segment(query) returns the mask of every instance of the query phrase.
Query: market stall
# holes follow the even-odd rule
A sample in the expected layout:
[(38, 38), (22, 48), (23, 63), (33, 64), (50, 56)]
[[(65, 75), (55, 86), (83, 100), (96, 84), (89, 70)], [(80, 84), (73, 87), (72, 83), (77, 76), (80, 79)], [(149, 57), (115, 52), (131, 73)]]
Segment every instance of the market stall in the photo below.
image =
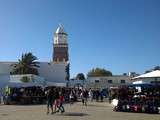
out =
[(116, 103), (117, 101), (117, 103), (114, 108), (115, 111), (119, 111), (136, 112), (153, 113), (159, 113), (160, 111), (160, 85), (150, 84), (139, 84), (135, 85), (132, 85), (119, 88), (118, 95)]
[(4, 92), (4, 100), (3, 98), (4, 104), (40, 104), (44, 103), (45, 99), (45, 95), (44, 92), (43, 87), (39, 85), (29, 84), (17, 84), (13, 85), (14, 84), (10, 85), (9, 85), (5, 87)]

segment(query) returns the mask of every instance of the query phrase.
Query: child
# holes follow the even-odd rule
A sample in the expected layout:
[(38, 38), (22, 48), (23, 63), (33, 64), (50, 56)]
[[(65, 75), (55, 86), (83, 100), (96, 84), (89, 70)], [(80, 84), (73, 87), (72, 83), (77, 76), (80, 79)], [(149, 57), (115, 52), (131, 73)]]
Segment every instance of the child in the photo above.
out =
[(58, 113), (60, 109), (61, 113), (65, 112), (65, 110), (63, 106), (64, 98), (63, 94), (61, 93), (59, 98), (58, 111), (57, 111)]

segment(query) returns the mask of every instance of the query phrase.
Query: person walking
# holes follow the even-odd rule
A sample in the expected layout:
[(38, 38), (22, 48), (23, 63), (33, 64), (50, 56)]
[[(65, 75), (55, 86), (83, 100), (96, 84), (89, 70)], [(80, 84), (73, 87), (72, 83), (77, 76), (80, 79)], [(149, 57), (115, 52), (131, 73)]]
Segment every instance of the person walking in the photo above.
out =
[(74, 100), (74, 94), (72, 90), (71, 91), (69, 97), (70, 105), (73, 104)]
[(55, 96), (54, 106), (55, 110), (54, 108), (54, 112), (57, 112), (57, 110), (59, 103), (59, 92), (57, 88), (56, 87), (54, 98)]
[(89, 95), (90, 100), (92, 103), (93, 99), (93, 92), (91, 88), (90, 88), (88, 93)]
[(96, 90), (96, 102), (99, 102), (100, 93), (99, 90)]
[(54, 91), (51, 89), (50, 89), (46, 92), (47, 102), (47, 113), (48, 115), (50, 111), (49, 108), (51, 108), (51, 114), (53, 114), (53, 107), (54, 97), (53, 99)]
[(104, 97), (103, 90), (101, 90), (100, 95), (101, 102), (103, 102)]
[(84, 99), (83, 92), (85, 91), (82, 91), (80, 95), (81, 101), (82, 99), (82, 103), (84, 106)]
[(64, 96), (62, 92), (61, 92), (59, 97), (59, 101), (58, 108), (57, 112), (61, 111), (61, 113), (65, 112), (65, 110), (63, 104), (64, 100)]
[(87, 106), (88, 96), (88, 91), (85, 89), (83, 92), (83, 96), (84, 102), (83, 100), (83, 105)]

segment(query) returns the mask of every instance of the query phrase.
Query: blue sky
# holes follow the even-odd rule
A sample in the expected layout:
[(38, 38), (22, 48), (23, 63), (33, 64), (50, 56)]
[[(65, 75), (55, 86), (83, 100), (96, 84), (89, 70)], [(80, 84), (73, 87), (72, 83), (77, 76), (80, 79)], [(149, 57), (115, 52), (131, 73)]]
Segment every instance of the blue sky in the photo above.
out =
[(160, 64), (160, 0), (0, 0), (0, 61), (15, 61), (25, 52), (33, 52), (38, 57), (40, 61), (51, 61), (52, 55), (53, 34), (59, 23), (63, 24), (69, 36), (68, 35), (69, 50), (71, 66), (71, 76), (75, 76), (79, 72), (87, 73), (92, 67), (100, 67), (105, 68), (113, 72), (113, 74), (121, 74), (125, 72), (134, 71), (139, 73), (143, 73), (146, 70)]

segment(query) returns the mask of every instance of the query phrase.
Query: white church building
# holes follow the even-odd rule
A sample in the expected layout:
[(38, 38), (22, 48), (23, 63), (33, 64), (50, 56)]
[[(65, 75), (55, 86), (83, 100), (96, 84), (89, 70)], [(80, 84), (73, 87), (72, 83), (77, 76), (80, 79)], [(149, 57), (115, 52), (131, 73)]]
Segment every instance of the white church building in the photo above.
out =
[(66, 65), (69, 64), (68, 46), (67, 39), (67, 34), (64, 29), (62, 25), (59, 25), (59, 26), (54, 34), (53, 51), (53, 58), (52, 62), (40, 62), (39, 65), (38, 71), (39, 75), (30, 75), (32, 74), (26, 75), (10, 75), (10, 73), (12, 70), (12, 64), (18, 63), (16, 61), (6, 62), (1, 62), (0, 60), (0, 88), (2, 88), (6, 86), (7, 85), (18, 84), (22, 84), (22, 82), (20, 79), (25, 76), (26, 76), (32, 79), (30, 83), (27, 84), (31, 85), (35, 85), (38, 84), (52, 86), (66, 86), (66, 74), (67, 76), (66, 69)]

